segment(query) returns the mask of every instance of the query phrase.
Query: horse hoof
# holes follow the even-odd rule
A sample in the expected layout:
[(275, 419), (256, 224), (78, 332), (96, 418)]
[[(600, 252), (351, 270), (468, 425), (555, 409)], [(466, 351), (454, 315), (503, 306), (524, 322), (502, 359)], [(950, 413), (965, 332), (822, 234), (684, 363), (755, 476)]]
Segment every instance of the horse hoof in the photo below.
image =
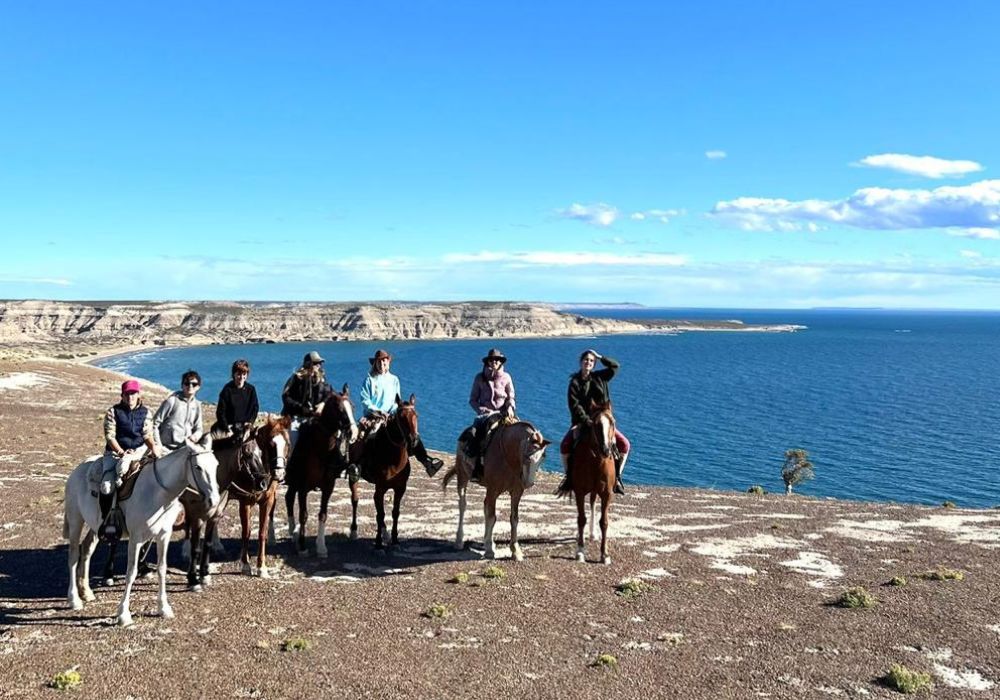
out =
[(524, 560), (524, 554), (519, 550), (513, 551), (512, 557), (514, 561), (521, 562)]
[(610, 565), (612, 564), (612, 560), (610, 556), (606, 556), (602, 557), (601, 563), (605, 565)]
[(464, 549), (465, 545), (464, 540), (460, 539), (456, 539), (454, 543), (454, 548), (456, 551), (460, 551)]
[(104, 579), (103, 579), (102, 583), (106, 586), (110, 586), (114, 585), (114, 581), (113, 577), (108, 577)]
[(203, 591), (203, 587), (200, 583), (196, 583), (194, 584), (189, 586), (191, 591), (195, 593), (199, 593)]
[(83, 596), (83, 600), (87, 602), (92, 602), (96, 600), (96, 597), (92, 590), (88, 590), (84, 591)]
[(491, 549), (486, 551), (484, 555), (486, 559), (488, 559), (492, 560), (496, 558), (496, 554), (494, 550)]
[(576, 561), (580, 563), (585, 563), (585, 558), (584, 553), (580, 552), (576, 554)]
[(241, 574), (253, 576), (253, 569), (249, 563), (243, 563), (241, 566)]
[(160, 611), (160, 617), (164, 619), (174, 619), (175, 615), (171, 607), (165, 605)]
[(358, 530), (355, 528), (350, 530), (350, 532), (349, 536), (351, 540), (357, 540), (359, 537)]
[(70, 608), (75, 611), (83, 610), (84, 606), (83, 601), (77, 598), (73, 600), (69, 601)]
[(202, 585), (206, 587), (210, 586), (212, 583), (212, 579), (211, 575), (205, 575), (202, 579)]
[(117, 621), (119, 626), (126, 627), (132, 626), (134, 623), (133, 619), (131, 615), (127, 613), (118, 616)]
[(260, 578), (266, 579), (270, 579), (270, 574), (267, 567), (263, 566), (259, 568), (258, 574)]

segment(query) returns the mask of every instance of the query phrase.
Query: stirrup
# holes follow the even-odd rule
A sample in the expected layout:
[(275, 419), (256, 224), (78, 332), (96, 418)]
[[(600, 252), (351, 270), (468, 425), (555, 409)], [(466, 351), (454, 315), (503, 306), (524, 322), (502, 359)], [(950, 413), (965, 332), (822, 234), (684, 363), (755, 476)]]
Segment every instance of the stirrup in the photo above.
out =
[(617, 477), (613, 488), (613, 493), (620, 495), (625, 495), (624, 487), (620, 477)]

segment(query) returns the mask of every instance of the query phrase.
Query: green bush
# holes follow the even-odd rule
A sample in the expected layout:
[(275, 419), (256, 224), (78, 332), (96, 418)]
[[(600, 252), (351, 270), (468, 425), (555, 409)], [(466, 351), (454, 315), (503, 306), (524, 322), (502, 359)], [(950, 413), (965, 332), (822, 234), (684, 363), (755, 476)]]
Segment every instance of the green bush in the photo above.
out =
[(936, 581), (946, 581), (951, 580), (960, 581), (964, 580), (965, 574), (961, 571), (944, 568), (939, 568), (939, 569), (921, 574), (920, 577), (925, 580)]
[(300, 637), (290, 638), (283, 641), (280, 646), (281, 650), (287, 652), (296, 652), (309, 650), (312, 646), (310, 641)]
[(448, 581), (449, 583), (458, 584), (466, 584), (469, 580), (469, 574), (465, 572), (459, 572)]
[(482, 574), (483, 578), (497, 580), (505, 578), (506, 574), (505, 570), (501, 567), (497, 565), (491, 565), (484, 570)]
[(430, 619), (443, 619), (448, 617), (451, 613), (447, 605), (441, 604), (433, 604), (428, 610), (423, 613), (423, 616)]
[(902, 576), (894, 576), (888, 583), (889, 586), (902, 587), (907, 585), (907, 579)]
[(942, 507), (948, 509), (956, 508), (957, 507), (955, 502), (948, 500), (947, 500), (942, 503)]
[(836, 602), (839, 607), (852, 609), (861, 608), (872, 608), (877, 604), (877, 600), (861, 586), (850, 588), (843, 592)]
[(59, 690), (72, 690), (82, 685), (82, 675), (75, 669), (69, 669), (55, 674), (48, 684), (48, 687)]
[(919, 692), (922, 690), (929, 690), (931, 686), (931, 676), (926, 673), (913, 671), (900, 664), (894, 664), (888, 673), (883, 679), (886, 686), (905, 694), (910, 694)]
[(618, 659), (613, 654), (599, 654), (591, 664), (592, 667), (611, 669), (617, 669), (618, 665)]
[(762, 495), (766, 494), (766, 491), (762, 485), (758, 484), (754, 484), (747, 489), (747, 493), (757, 495)]
[(616, 586), (616, 594), (624, 598), (629, 599), (637, 598), (651, 589), (651, 585), (639, 579), (625, 579)]

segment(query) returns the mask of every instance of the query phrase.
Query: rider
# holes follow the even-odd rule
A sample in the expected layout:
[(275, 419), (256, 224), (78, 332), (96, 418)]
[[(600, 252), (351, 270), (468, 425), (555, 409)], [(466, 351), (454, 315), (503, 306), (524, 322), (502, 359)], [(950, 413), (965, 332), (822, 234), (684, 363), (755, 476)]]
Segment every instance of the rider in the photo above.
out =
[(251, 367), (246, 359), (238, 359), (231, 365), (231, 381), (226, 384), (220, 392), (216, 410), (216, 421), (212, 428), (213, 438), (224, 439), (241, 432), (244, 428), (253, 424), (259, 414), (259, 404), (255, 387), (247, 381)]
[(325, 361), (317, 351), (311, 351), (304, 356), (302, 366), (292, 374), (284, 386), (282, 394), (283, 409), (282, 414), (292, 418), (290, 433), (292, 448), (296, 445), (301, 425), (310, 422), (321, 414), (326, 400), (333, 391), (326, 381), (323, 366)]
[[(371, 367), (360, 392), (361, 402), (364, 414), (361, 420), (361, 424), (368, 437), (374, 434), (380, 425), (385, 423), (397, 410), (396, 398), (402, 394), (398, 377), (389, 371), (392, 357), (386, 350), (379, 349), (369, 360)], [(413, 455), (424, 467), (428, 475), (433, 477), (443, 464), (442, 460), (429, 455), (418, 437), (412, 451)], [(357, 473), (358, 467), (353, 464), (348, 469), (352, 476)]]
[[(610, 402), (609, 383), (616, 374), (620, 366), (616, 360), (599, 354), (594, 350), (588, 348), (579, 357), (580, 370), (571, 376), (568, 391), (568, 405), (571, 418), (571, 427), (562, 440), (560, 447), (560, 454), (568, 482), (570, 478), (570, 458), (572, 449), (579, 437), (581, 428), (592, 424), (588, 409), (592, 402), (600, 404)], [(621, 477), (630, 449), (630, 443), (616, 427), (615, 432), (615, 443), (619, 455), (615, 461), (616, 472), (615, 493), (624, 495), (624, 490)], [(594, 371), (596, 361), (600, 361), (604, 369)]]
[(182, 446), (187, 439), (196, 442), (202, 438), (203, 429), (202, 404), (196, 397), (201, 384), (200, 376), (197, 371), (189, 370), (182, 375), (181, 382), (182, 389), (173, 393), (162, 402), (153, 418), (153, 440), (159, 454), (163, 448), (173, 450)]
[(470, 430), (471, 434), (466, 444), (466, 455), (476, 460), (471, 480), (478, 483), (482, 477), (483, 471), (482, 448), (485, 438), (504, 417), (513, 417), (516, 406), (514, 386), (511, 376), (503, 370), (507, 359), (499, 349), (493, 348), (482, 358), (483, 370), (476, 374), (471, 388), (469, 404), (477, 415)]
[(123, 382), (121, 386), (121, 400), (106, 412), (104, 420), (104, 433), (106, 440), (99, 499), (102, 526), (100, 535), (106, 539), (117, 539), (121, 534), (113, 523), (108, 523), (108, 516), (114, 501), (115, 489), (130, 463), (141, 458), (149, 448), (155, 455), (159, 449), (154, 443), (151, 417), (147, 408), (142, 404), (140, 383), (134, 379)]

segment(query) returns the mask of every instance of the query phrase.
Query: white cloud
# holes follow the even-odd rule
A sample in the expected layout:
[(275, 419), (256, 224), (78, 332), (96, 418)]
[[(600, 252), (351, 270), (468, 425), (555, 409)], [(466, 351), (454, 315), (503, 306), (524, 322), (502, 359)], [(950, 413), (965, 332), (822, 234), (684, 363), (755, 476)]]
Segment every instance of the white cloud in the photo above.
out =
[(64, 278), (36, 277), (23, 277), (0, 275), (0, 283), (9, 284), (35, 284), (61, 286), (70, 286), (73, 284), (71, 280)]
[(567, 251), (563, 252), (547, 251), (521, 252), (510, 253), (506, 252), (483, 251), (476, 253), (462, 253), (445, 255), (443, 259), (445, 263), (504, 263), (516, 267), (539, 266), (566, 267), (585, 266), (626, 266), (649, 267), (678, 267), (687, 264), (686, 256), (674, 254), (648, 253), (644, 254), (622, 254), (582, 251)]
[(982, 253), (977, 251), (969, 250), (960, 250), (959, 253), (961, 257), (969, 259), (978, 259), (982, 257)]
[(725, 159), (728, 155), (726, 151), (722, 150), (709, 150), (705, 152), (706, 158), (715, 160), (718, 159)]
[(631, 219), (637, 221), (656, 220), (662, 223), (668, 223), (673, 218), (684, 215), (686, 211), (682, 209), (650, 209), (650, 210), (635, 212), (629, 215)]
[(618, 219), (620, 212), (616, 207), (603, 203), (585, 205), (574, 203), (568, 208), (557, 210), (557, 214), (561, 217), (585, 222), (591, 225), (606, 227), (611, 225)]
[(1000, 240), (1000, 230), (992, 228), (980, 227), (972, 227), (965, 229), (956, 228), (948, 231), (949, 235), (987, 240)]
[(884, 168), (900, 172), (936, 179), (947, 177), (960, 177), (970, 173), (982, 171), (984, 166), (974, 161), (966, 160), (949, 160), (928, 156), (919, 156), (891, 153), (866, 156), (856, 164), (867, 167)]
[(820, 224), (834, 224), (874, 230), (891, 230), (933, 228), (959, 229), (967, 236), (983, 238), (1000, 237), (995, 233), (1000, 224), (1000, 180), (985, 180), (962, 186), (944, 186), (933, 189), (907, 189), (867, 188), (858, 190), (848, 198), (839, 200), (806, 200), (792, 201), (784, 199), (744, 197), (717, 203), (710, 212), (711, 216), (733, 223), (746, 230), (778, 231), (815, 230)]

